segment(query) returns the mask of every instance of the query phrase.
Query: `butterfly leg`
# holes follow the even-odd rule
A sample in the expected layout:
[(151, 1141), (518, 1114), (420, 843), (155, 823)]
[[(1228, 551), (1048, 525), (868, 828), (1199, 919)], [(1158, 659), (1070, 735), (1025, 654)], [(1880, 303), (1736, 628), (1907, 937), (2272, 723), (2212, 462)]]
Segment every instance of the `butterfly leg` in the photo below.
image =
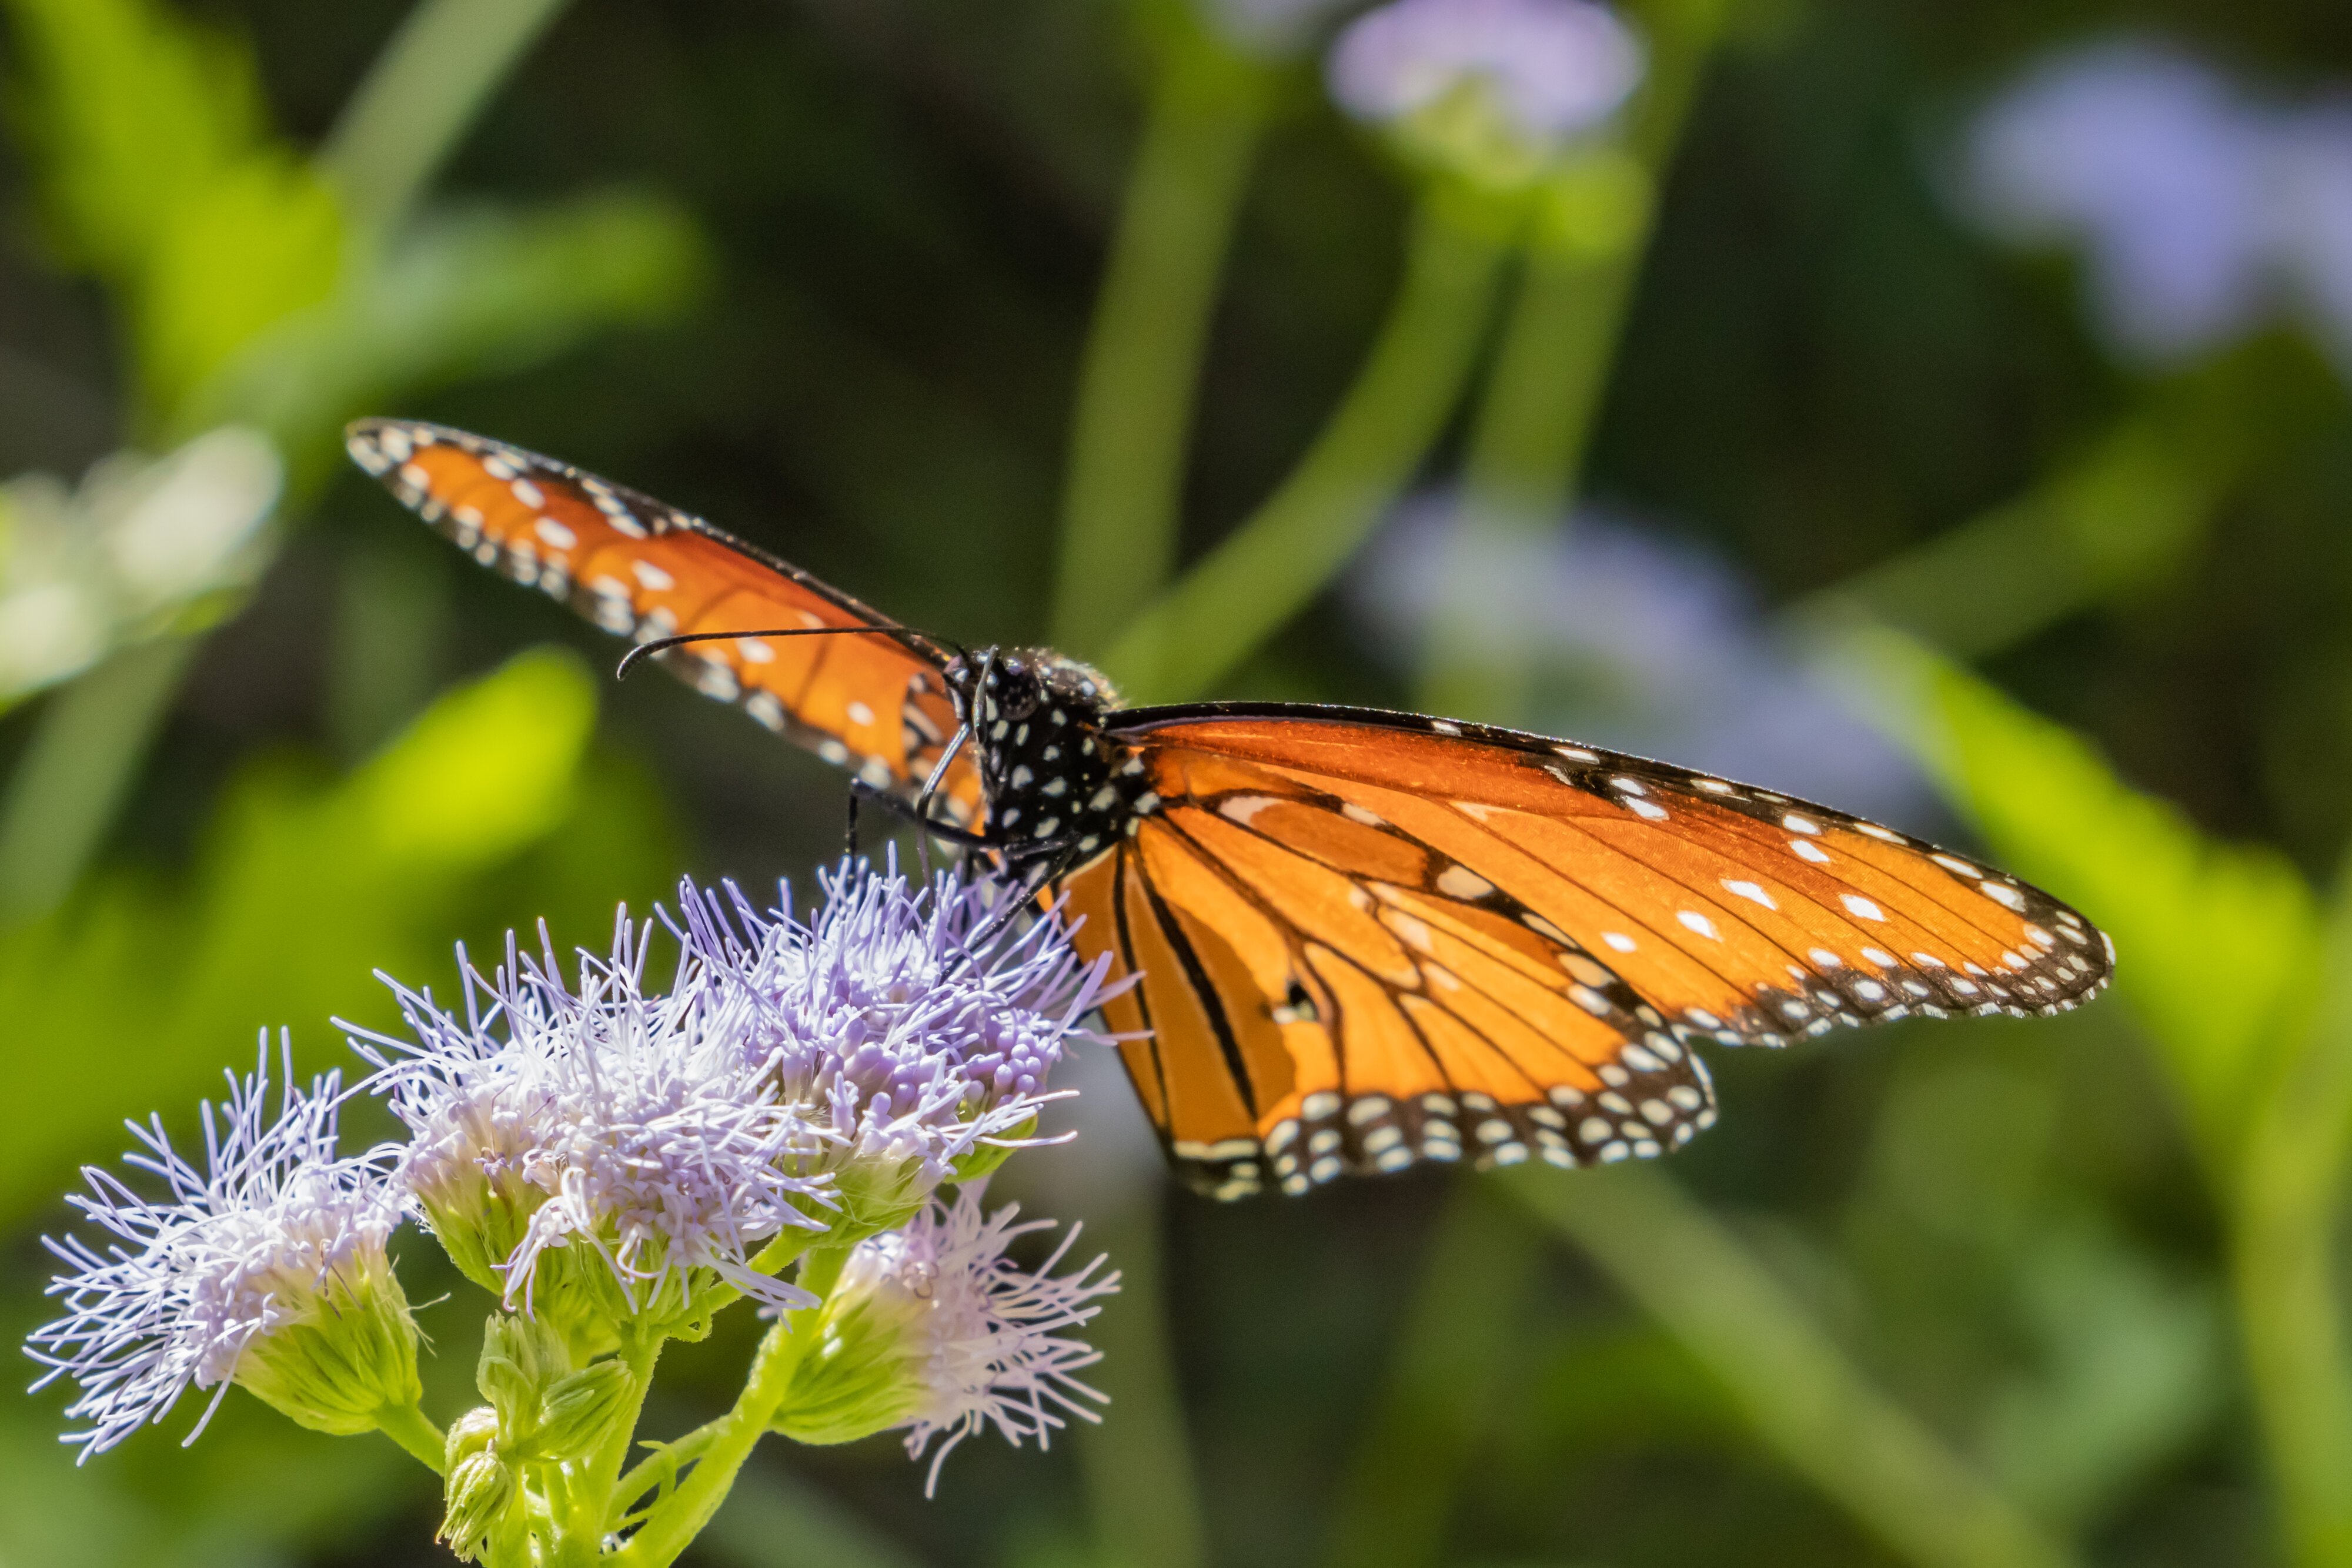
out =
[(854, 799), (869, 800), (885, 810), (911, 822), (928, 835), (969, 848), (992, 847), (992, 841), (984, 836), (917, 813), (911, 805), (887, 791), (853, 779), (849, 786)]

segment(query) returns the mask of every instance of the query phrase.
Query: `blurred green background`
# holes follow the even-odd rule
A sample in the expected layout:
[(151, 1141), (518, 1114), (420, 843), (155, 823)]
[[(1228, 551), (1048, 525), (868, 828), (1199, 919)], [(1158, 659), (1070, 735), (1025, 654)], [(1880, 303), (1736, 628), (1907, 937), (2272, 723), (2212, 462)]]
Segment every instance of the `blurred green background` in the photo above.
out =
[[(1332, 107), (1319, 62), (1340, 6), (1277, 38), (1244, 0), (4, 0), (0, 25), (0, 923), (8, 1328), (36, 1322), (59, 1192), (152, 1107), (177, 1118), (271, 1025), (318, 1067), (342, 1059), (331, 1016), (384, 1021), (375, 969), (447, 985), (450, 947), (540, 919), (590, 945), (679, 875), (801, 878), (840, 848), (843, 779), (670, 682), (606, 678), (615, 648), (449, 550), (340, 460), (341, 422), (363, 412), (439, 419), (571, 459), (710, 517), (914, 623), (967, 642), (1055, 639), (1149, 696), (1235, 695), (1429, 706), (1649, 750), (1850, 806), (2001, 858), (2115, 933), (2119, 994), (2063, 1019), (1915, 1022), (1716, 1061), (1724, 1124), (1660, 1168), (1410, 1176), (1222, 1207), (1169, 1187), (1115, 1072), (1084, 1072), (1080, 1142), (1013, 1162), (999, 1186), (1108, 1245), (1129, 1283), (1097, 1324), (1110, 1418), (1043, 1455), (969, 1443), (931, 1500), (894, 1444), (764, 1451), (698, 1560), (764, 1564), (2352, 1564), (2352, 1428), (2339, 1217), (2352, 1113), (2352, 918), (2339, 874), (2352, 813), (2352, 14), (2328, 0), (2053, 5), (1841, 0), (1625, 0), (1650, 70), (1623, 113), (1520, 185), (1459, 161), (1441, 125), (1377, 131)], [(53, 1396), (0, 1399), (0, 1565), (436, 1562), (436, 1499), (388, 1443), (301, 1434), (238, 1396), (190, 1452), (157, 1432), (74, 1471)], [(730, 1396), (750, 1343), (742, 1322), (677, 1354), (654, 1430), (687, 1428)], [(457, 1407), (475, 1305), (421, 1310)], [(455, 1281), (412, 1239), (413, 1299)], [(2128, 34), (2064, 81), (2046, 61)]]

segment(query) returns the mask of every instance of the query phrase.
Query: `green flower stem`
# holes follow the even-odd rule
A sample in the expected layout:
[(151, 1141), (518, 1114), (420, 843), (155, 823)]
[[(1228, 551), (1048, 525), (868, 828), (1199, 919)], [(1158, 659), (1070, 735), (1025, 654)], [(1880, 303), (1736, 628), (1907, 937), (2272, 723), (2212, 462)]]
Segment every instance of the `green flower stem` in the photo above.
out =
[(553, 1563), (562, 1568), (587, 1568), (598, 1562), (615, 1500), (615, 1490), (665, 1340), (660, 1333), (625, 1331), (619, 1353), (630, 1374), (630, 1395), (627, 1406), (573, 1483), (570, 1507), (557, 1515), (562, 1521)]
[(1062, 522), (1060, 570), (1052, 624), (1055, 645), (1084, 656), (1098, 652), (1159, 592), (1174, 567), (1189, 436), (1197, 398), (1200, 363), (1214, 313), (1219, 282), (1266, 113), (1265, 71), (1194, 35), (1166, 43), (1081, 366)]
[[(1603, 246), (1575, 243), (1554, 225), (1538, 223), (1530, 232), (1525, 264), (1473, 431), (1465, 468), (1465, 486), (1475, 502), (1506, 517), (1550, 522), (1573, 496), (1591, 432), (1654, 225), (1652, 202), (1631, 230)], [(1696, 89), (1733, 16), (1738, 0), (1654, 0), (1637, 10), (1652, 41), (1649, 74), (1627, 128), (1627, 148), (1654, 186), (1662, 181), (1681, 143)]]
[(1713, 1374), (1762, 1441), (1888, 1547), (1924, 1568), (2061, 1568), (2076, 1561), (1870, 1381), (1743, 1245), (1664, 1176), (1638, 1166), (1591, 1171), (1566, 1181), (1544, 1166), (1519, 1166), (1490, 1178), (1601, 1268)]
[(1411, 481), (1456, 404), (1487, 318), (1506, 246), (1478, 214), (1457, 211), (1454, 193), (1433, 187), (1416, 214), (1403, 284), (1362, 371), (1294, 473), (1265, 505), (1135, 622), (1108, 651), (1105, 663), (1138, 700), (1165, 703), (1196, 695), (1243, 660), (1315, 597), (1361, 542), (1397, 494)]
[(1442, 1535), (1465, 1470), (1492, 1424), (1493, 1403), (1502, 1392), (1506, 1348), (1518, 1343), (1541, 1247), (1539, 1234), (1486, 1183), (1460, 1178), (1440, 1218), (1377, 1404), (1362, 1431), (1333, 1513), (1334, 1530), (1323, 1560), (1333, 1568), (1417, 1568), (1448, 1560)]
[(499, 86), (562, 7), (565, 0), (419, 0), (347, 104), (319, 155), (361, 227), (386, 233), (402, 222)]
[(1976, 658), (2000, 651), (2120, 590), (2158, 575), (2180, 559), (2210, 519), (2241, 458), (2224, 444), (2185, 442), (2160, 415), (2126, 418), (2081, 456), (2022, 496), (1894, 559), (1789, 607), (1783, 621), (1796, 632), (1819, 632), (1861, 617), (1906, 632), (1957, 657)]
[[(666, 1568), (678, 1558), (719, 1509), (746, 1459), (771, 1426), (803, 1355), (814, 1342), (819, 1309), (782, 1313), (761, 1341), (741, 1395), (730, 1411), (718, 1422), (691, 1475), (652, 1511), (642, 1528), (612, 1561), (617, 1568)], [(829, 1247), (808, 1254), (802, 1265), (798, 1281), (821, 1298), (829, 1294), (847, 1257), (847, 1248)]]
[[(1654, 225), (1655, 193), (1678, 150), (1695, 93), (1734, 9), (1734, 0), (1657, 0), (1639, 11), (1653, 47), (1650, 72), (1627, 129), (1627, 149), (1643, 190), (1622, 231), (1602, 233), (1568, 224), (1554, 207), (1530, 225), (1520, 273), (1471, 431), (1463, 475), (1464, 514), (1472, 526), (1532, 532), (1558, 529), (1578, 492), (1583, 465)], [(1522, 664), (1500, 662), (1475, 632), (1476, 606), (1442, 601), (1425, 653), (1417, 698), (1429, 711), (1469, 714), (1504, 723), (1526, 723), (1533, 671)]]
[(2269, 1448), (2290, 1560), (2304, 1568), (2352, 1564), (2352, 1365), (2347, 1363), (2336, 1253), (2343, 1219), (2347, 1155), (2352, 1155), (2352, 875), (2346, 876), (2336, 893), (2327, 956), (2329, 982), (2302, 1045), (2266, 1098), (2247, 1142), (2234, 1202), (2231, 1267), (2255, 1405)]
[(47, 915), (65, 900), (102, 842), (152, 746), (198, 644), (194, 637), (174, 634), (128, 648), (48, 697), (26, 752), (19, 760), (0, 803), (0, 922), (21, 923)]
[(1464, 474), (1465, 490), (1480, 509), (1510, 520), (1551, 524), (1572, 496), (1639, 268), (1645, 233), (1622, 253), (1601, 258), (1544, 247), (1530, 248), (1473, 430)]
[(652, 1454), (625, 1473), (611, 1491), (611, 1506), (606, 1523), (607, 1531), (617, 1529), (636, 1500), (666, 1483), (675, 1484), (677, 1472), (700, 1457), (729, 1423), (729, 1416), (720, 1416), (667, 1443), (659, 1444)]
[(444, 1433), (414, 1404), (405, 1406), (387, 1406), (377, 1415), (378, 1428), (437, 1475), (445, 1473), (446, 1462), (446, 1444)]

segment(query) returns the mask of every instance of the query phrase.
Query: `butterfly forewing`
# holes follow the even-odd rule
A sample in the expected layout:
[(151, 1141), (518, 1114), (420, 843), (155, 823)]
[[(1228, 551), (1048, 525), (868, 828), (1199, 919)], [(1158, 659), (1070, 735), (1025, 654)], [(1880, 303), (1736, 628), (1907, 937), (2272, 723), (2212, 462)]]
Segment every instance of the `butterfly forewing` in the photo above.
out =
[(1068, 881), (1084, 942), (1146, 977), (1126, 1003), (1125, 1026), (1155, 1033), (1124, 1048), (1150, 1110), (1205, 1185), (1232, 1194), (1265, 1181), (1297, 1190), (1346, 1170), (1397, 1168), (1417, 1158), (1607, 1160), (1671, 1148), (1713, 1120), (1711, 1091), (1688, 1042), (1779, 1044), (1798, 1034), (1921, 1013), (2061, 1011), (2104, 985), (2112, 959), (2104, 937), (2048, 894), (1974, 862), (1846, 814), (1684, 769), (1517, 732), (1356, 710), (1230, 706), (1115, 715), (1116, 735), (1148, 763), (1149, 809), (1117, 852)]
[[(792, 566), (656, 500), (547, 458), (462, 432), (411, 422), (368, 420), (352, 425), (346, 442), (353, 459), (477, 559), (569, 604), (606, 631), (644, 643), (683, 633), (890, 625), (887, 619)], [(944, 656), (919, 640), (877, 633), (709, 640), (656, 655), (705, 695), (738, 704), (755, 719), (901, 798), (911, 798), (933, 768), (956, 725), (940, 670)], [(960, 758), (942, 782), (942, 806), (957, 822), (975, 820), (981, 799), (978, 774)]]

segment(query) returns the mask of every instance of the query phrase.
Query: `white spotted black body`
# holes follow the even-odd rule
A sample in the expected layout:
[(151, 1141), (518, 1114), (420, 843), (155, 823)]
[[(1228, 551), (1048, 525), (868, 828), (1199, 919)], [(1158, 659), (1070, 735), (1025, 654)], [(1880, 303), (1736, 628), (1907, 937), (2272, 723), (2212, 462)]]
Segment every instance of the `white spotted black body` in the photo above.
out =
[(1118, 701), (1108, 679), (1088, 666), (1045, 649), (989, 650), (962, 656), (947, 666), (945, 677), (970, 730), (985, 798), (981, 832), (991, 845), (1019, 862), (1076, 870), (1108, 852), (1153, 806), (1131, 746), (1112, 737), (1106, 721)]

